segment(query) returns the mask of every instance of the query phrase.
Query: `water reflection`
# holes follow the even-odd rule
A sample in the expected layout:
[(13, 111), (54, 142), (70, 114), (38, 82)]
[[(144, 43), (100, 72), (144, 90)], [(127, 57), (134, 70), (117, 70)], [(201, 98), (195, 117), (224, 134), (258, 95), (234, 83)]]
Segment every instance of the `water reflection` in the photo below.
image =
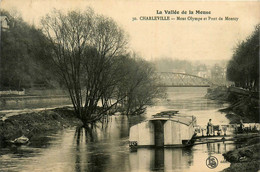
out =
[[(130, 163), (131, 171), (209, 171), (205, 163), (207, 157), (214, 155), (213, 156), (217, 157), (219, 162), (223, 162), (224, 160), (222, 154), (230, 150), (234, 149), (235, 145), (231, 143), (210, 143), (203, 145), (198, 145), (193, 147), (187, 148), (164, 148), (159, 149), (153, 148), (140, 148), (135, 152), (131, 152), (129, 156), (130, 158)], [(219, 171), (222, 170), (230, 165), (230, 164), (226, 162), (224, 163), (219, 163), (218, 167), (215, 170)]]
[[(163, 170), (186, 169), (191, 165), (193, 156), (191, 148), (185, 149), (180, 148), (170, 149), (171, 148), (166, 149), (160, 148), (161, 149), (141, 148), (134, 152), (130, 153), (128, 158), (127, 156), (129, 152), (128, 147), (128, 141), (122, 142), (117, 139), (125, 135), (121, 133), (126, 131), (127, 127), (121, 127), (127, 125), (124, 124), (114, 128), (112, 134), (109, 138), (103, 137), (111, 132), (111, 124), (112, 123), (122, 123), (123, 120), (111, 119), (111, 122), (106, 125), (102, 127), (98, 126), (85, 128), (78, 128), (75, 130), (73, 142), (74, 146), (72, 152), (75, 152), (75, 171), (110, 171), (107, 169), (113, 169), (113, 171), (122, 171), (117, 169), (120, 168), (124, 171), (127, 166), (125, 165), (129, 163), (130, 171), (151, 171)], [(115, 129), (120, 131), (121, 134), (118, 134), (116, 138), (114, 135)], [(121, 149), (121, 153), (121, 155), (119, 154), (120, 150), (116, 149), (117, 148)], [(111, 168), (116, 165), (115, 169)], [(91, 150), (96, 150), (92, 153)], [(106, 142), (109, 140), (110, 143)]]
[(128, 159), (126, 156), (128, 153), (128, 141), (127, 143), (128, 135), (128, 121), (126, 117), (122, 116), (114, 116), (109, 118), (108, 122), (101, 123), (97, 125), (83, 128), (77, 128), (74, 133), (73, 141), (73, 145), (71, 148), (71, 152), (75, 154), (75, 166), (74, 171), (106, 171), (109, 169), (112, 171), (121, 171), (117, 168), (119, 167), (124, 170), (128, 167), (123, 164), (126, 164)]
[[(128, 146), (127, 137), (120, 137), (125, 135), (120, 132), (126, 132), (127, 128), (121, 127), (121, 121), (119, 120), (112, 119), (111, 122), (118, 126), (110, 126), (110, 123), (102, 128), (102, 125), (91, 128), (83, 128), (71, 129), (52, 135), (49, 147), (42, 149), (24, 146), (15, 148), (13, 152), (1, 157), (0, 158), (1, 165), (0, 166), (1, 170), (6, 171), (75, 171), (148, 171), (205, 171), (210, 170), (205, 166), (205, 161), (208, 156), (212, 155), (218, 158), (219, 162), (224, 160), (222, 154), (223, 153), (235, 148), (235, 145), (231, 142), (202, 144), (187, 148), (167, 148), (163, 149), (141, 148), (134, 152), (130, 152)], [(229, 163), (223, 163), (218, 165), (216, 170), (219, 171), (229, 166)], [(107, 134), (111, 136), (106, 137)]]
[[(197, 171), (200, 169), (208, 170), (205, 164), (205, 160), (212, 155), (218, 158), (219, 162), (224, 160), (222, 154), (235, 148), (235, 146), (232, 142), (216, 143), (209, 143), (186, 148), (139, 148), (133, 152), (129, 152), (127, 142), (128, 141), (122, 142), (118, 139), (123, 135), (118, 133), (117, 137), (105, 137), (103, 136), (111, 132), (111, 127), (108, 122), (108, 126), (87, 128), (76, 128), (74, 135), (75, 151), (71, 152), (76, 152), (75, 157), (75, 171), (147, 171)], [(221, 170), (229, 166), (229, 163), (223, 163), (218, 165), (217, 170)], [(111, 119), (111, 123), (115, 122), (120, 125), (118, 122), (119, 120)], [(124, 128), (120, 131), (124, 132)], [(118, 130), (118, 127), (113, 128)]]
[(153, 148), (140, 148), (136, 152), (132, 153), (129, 155), (130, 159), (130, 162), (131, 170), (151, 171), (164, 170), (169, 171), (175, 170), (186, 169), (192, 164), (193, 160), (193, 155), (191, 149), (191, 148), (186, 149), (184, 148)]

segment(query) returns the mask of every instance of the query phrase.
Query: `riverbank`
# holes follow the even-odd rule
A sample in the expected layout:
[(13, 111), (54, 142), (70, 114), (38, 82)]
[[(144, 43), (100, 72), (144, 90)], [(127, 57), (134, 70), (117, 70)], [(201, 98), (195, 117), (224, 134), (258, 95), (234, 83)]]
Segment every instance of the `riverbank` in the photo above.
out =
[(251, 95), (243, 95), (234, 93), (229, 91), (227, 87), (218, 87), (214, 88), (210, 88), (207, 93), (206, 97), (210, 99), (215, 100), (222, 102), (228, 102), (229, 106), (225, 109), (221, 109), (220, 111), (226, 113), (226, 117), (229, 119), (231, 124), (235, 124), (239, 123), (241, 119), (246, 123), (258, 123), (260, 122), (259, 117), (259, 100), (250, 96)]
[[(231, 124), (238, 124), (241, 119), (242, 119), (244, 123), (259, 123), (259, 100), (248, 95), (237, 94), (229, 91), (227, 87), (217, 87), (213, 89), (212, 88), (208, 90), (206, 97), (210, 99), (215, 100), (222, 102), (228, 102), (229, 106), (225, 109), (221, 109), (220, 111), (226, 113), (226, 117), (229, 119)], [(247, 140), (246, 143), (241, 145), (240, 148), (228, 152), (223, 154), (223, 155), (227, 161), (231, 162), (230, 167), (222, 171), (226, 172), (241, 171), (241, 172), (248, 171), (256, 171), (260, 170), (259, 164), (260, 162), (260, 142), (259, 137)]]
[(28, 113), (11, 116), (6, 119), (5, 119), (0, 120), (0, 146), (2, 146), (8, 142), (9, 141), (24, 135), (26, 137), (30, 139), (31, 137), (35, 135), (40, 134), (51, 131), (55, 131), (70, 127), (83, 125), (82, 124), (80, 120), (73, 116), (71, 109), (72, 108), (66, 107), (62, 108), (58, 108), (50, 110), (46, 110), (37, 112)]
[(260, 149), (260, 141), (259, 137), (248, 140), (246, 143), (245, 143), (239, 148), (228, 152), (223, 154), (224, 158), (231, 163), (230, 167), (222, 171), (225, 172), (234, 172), (232, 171), (241, 172), (249, 171), (252, 172), (258, 172), (256, 171), (260, 170), (259, 163), (260, 165), (260, 153), (259, 155)]

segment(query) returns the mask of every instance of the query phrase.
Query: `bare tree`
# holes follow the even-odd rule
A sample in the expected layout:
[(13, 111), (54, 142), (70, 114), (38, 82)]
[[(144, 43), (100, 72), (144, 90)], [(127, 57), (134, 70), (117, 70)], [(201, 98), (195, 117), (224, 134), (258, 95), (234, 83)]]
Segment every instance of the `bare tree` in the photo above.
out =
[[(91, 114), (95, 114), (94, 120), (98, 119), (115, 105), (123, 99), (122, 97), (114, 97), (117, 85), (121, 78), (115, 77), (118, 72), (120, 72), (117, 63), (118, 58), (117, 58), (120, 54), (124, 53), (127, 42), (123, 30), (117, 26), (117, 25), (112, 19), (101, 16), (97, 16), (93, 23), (93, 45), (91, 45), (92, 49), (87, 53), (91, 53), (90, 58), (84, 63), (87, 79), (85, 80), (89, 83), (86, 83), (86, 96), (84, 108), (84, 113)], [(101, 104), (102, 109), (97, 112), (98, 103), (102, 103)]]
[(116, 85), (119, 79), (112, 76), (119, 70), (115, 64), (115, 58), (124, 51), (127, 43), (126, 38), (124, 33), (112, 19), (102, 16), (94, 14), (92, 10), (89, 9), (83, 12), (77, 11), (71, 11), (66, 14), (59, 11), (55, 10), (50, 14), (46, 15), (42, 20), (43, 30), (50, 42), (52, 46), (53, 53), (51, 57), (58, 70), (57, 71), (68, 90), (76, 115), (86, 124), (101, 119), (104, 114), (124, 98), (118, 98), (113, 100), (113, 95), (115, 95)]
[(122, 59), (121, 71), (125, 76), (121, 82), (118, 87), (120, 94), (127, 95), (125, 99), (122, 103), (122, 112), (128, 116), (131, 115), (137, 115), (141, 114), (145, 111), (147, 106), (152, 105), (155, 98), (164, 98), (164, 88), (158, 87), (159, 83), (159, 78), (154, 68), (151, 64), (137, 56), (136, 53), (132, 55), (126, 56)]

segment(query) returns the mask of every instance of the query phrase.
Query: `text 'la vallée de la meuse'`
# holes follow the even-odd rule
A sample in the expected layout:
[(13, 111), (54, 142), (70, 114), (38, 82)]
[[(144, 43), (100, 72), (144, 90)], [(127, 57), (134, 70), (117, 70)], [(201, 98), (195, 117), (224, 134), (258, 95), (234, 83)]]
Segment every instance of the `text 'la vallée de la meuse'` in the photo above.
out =
[(195, 10), (196, 11), (188, 10), (189, 11), (184, 10), (180, 11), (176, 10), (156, 10), (156, 14), (163, 14), (164, 11), (164, 14), (169, 14), (167, 15), (174, 14), (211, 14), (211, 11), (207, 11)]

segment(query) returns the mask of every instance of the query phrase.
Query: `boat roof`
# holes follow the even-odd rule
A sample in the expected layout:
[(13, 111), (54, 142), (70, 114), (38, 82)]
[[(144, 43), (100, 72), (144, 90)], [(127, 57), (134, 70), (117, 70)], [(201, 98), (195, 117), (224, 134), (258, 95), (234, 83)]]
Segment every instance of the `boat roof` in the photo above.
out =
[(195, 121), (195, 117), (193, 116), (182, 115), (178, 114), (178, 111), (165, 111), (158, 113), (154, 115), (153, 116), (150, 120), (149, 118), (150, 121), (161, 120), (169, 120), (173, 121), (187, 125), (190, 125), (193, 121), (194, 119)]

